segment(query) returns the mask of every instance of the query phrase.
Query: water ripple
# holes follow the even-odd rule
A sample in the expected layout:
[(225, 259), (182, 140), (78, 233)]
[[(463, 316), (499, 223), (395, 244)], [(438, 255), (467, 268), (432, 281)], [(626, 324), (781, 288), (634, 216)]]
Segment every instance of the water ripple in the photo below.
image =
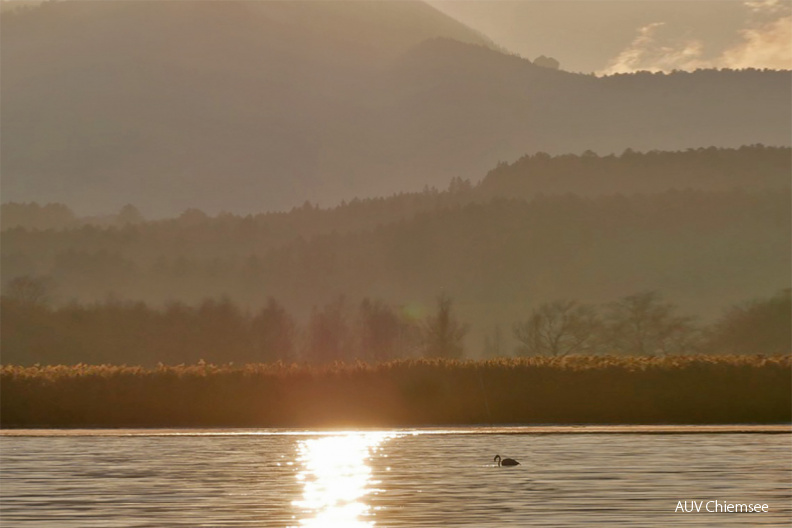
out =
[[(585, 434), (543, 433), (480, 430), (451, 430), (441, 434), (410, 431), (323, 433), (304, 431), (249, 432), (173, 432), (131, 431), (95, 434), (38, 433), (34, 436), (0, 435), (0, 524), (5, 527), (103, 527), (386, 526), (582, 526), (792, 526), (792, 463), (789, 434), (711, 433), (690, 435), (633, 433), (613, 435), (601, 430)], [(679, 500), (769, 504), (769, 514), (674, 513)], [(518, 467), (496, 467), (491, 460), (496, 452), (522, 461)]]

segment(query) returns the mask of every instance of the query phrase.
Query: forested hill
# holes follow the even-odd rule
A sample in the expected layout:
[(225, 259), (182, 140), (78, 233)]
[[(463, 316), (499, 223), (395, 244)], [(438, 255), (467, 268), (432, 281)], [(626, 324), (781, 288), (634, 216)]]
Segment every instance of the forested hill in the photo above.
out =
[(539, 193), (554, 194), (572, 193), (585, 196), (593, 196), (620, 193), (647, 193), (662, 192), (670, 189), (729, 190), (735, 189), (752, 190), (788, 188), (792, 172), (792, 148), (771, 148), (755, 145), (732, 149), (702, 148), (676, 152), (650, 151), (642, 154), (628, 149), (619, 156), (598, 156), (591, 151), (580, 156), (566, 155), (552, 157), (542, 153), (523, 157), (511, 164), (502, 163), (490, 172), (476, 188), (477, 197), (511, 196), (529, 198)]
[(792, 149), (752, 145), (735, 149), (703, 148), (672, 152), (662, 151), (636, 152), (629, 149), (620, 155), (599, 156), (593, 153), (553, 156), (543, 153), (523, 156), (512, 164), (498, 163), (477, 183), (457, 177), (448, 181), (442, 190), (426, 187), (423, 192), (397, 194), (387, 197), (349, 200), (336, 207), (322, 208), (308, 202), (287, 212), (263, 212), (252, 215), (209, 215), (197, 208), (189, 208), (173, 219), (145, 222), (138, 208), (127, 204), (116, 213), (93, 216), (79, 216), (65, 204), (3, 203), (0, 225), (4, 231), (21, 227), (29, 229), (73, 229), (85, 226), (118, 227), (133, 225), (143, 234), (153, 230), (174, 240), (190, 232), (206, 238), (221, 224), (260, 234), (253, 246), (257, 251), (275, 248), (301, 237), (307, 239), (319, 234), (355, 232), (412, 218), (417, 214), (454, 206), (483, 202), (497, 197), (529, 200), (539, 195), (566, 194), (593, 197), (615, 194), (646, 194), (674, 190), (731, 191), (783, 190), (789, 188), (792, 171)]
[(356, 196), (363, 198), (444, 185), (452, 178), (477, 179), (499, 161), (512, 161), (527, 152), (580, 153), (590, 149), (600, 153), (709, 146), (734, 147), (746, 144), (789, 146), (792, 79), (789, 71), (704, 71), (655, 75), (646, 73), (599, 78), (544, 68), (497, 50), (483, 37), (421, 2), (271, 2), (221, 1), (139, 2), (54, 1), (3, 16), (0, 25), (3, 106), (2, 135), (3, 198), (7, 201), (63, 202), (84, 214), (96, 214), (134, 202), (147, 216), (172, 216), (192, 206), (210, 213), (286, 210), (307, 200), (328, 205)]
[[(146, 222), (129, 214), (125, 226), (108, 227), (82, 226), (60, 230), (6, 229), (2, 234), (2, 270), (5, 283), (26, 275), (40, 278), (48, 285), (47, 297), (57, 304), (103, 300), (107, 298), (141, 300), (158, 305), (171, 301), (194, 303), (223, 296), (242, 307), (256, 308), (275, 298), (298, 318), (305, 319), (313, 308), (343, 297), (353, 304), (367, 297), (396, 306), (412, 306), (418, 311), (430, 309), (440, 291), (452, 297), (461, 317), (474, 324), (469, 338), (479, 341), (498, 324), (508, 327), (536, 305), (561, 298), (603, 303), (636, 292), (655, 290), (688, 313), (712, 319), (726, 306), (757, 297), (766, 297), (789, 285), (791, 227), (789, 189), (784, 187), (782, 174), (789, 174), (789, 150), (753, 147), (736, 150), (709, 150), (678, 153), (629, 154), (617, 158), (533, 157), (496, 169), (476, 187), (456, 180), (449, 190), (356, 201), (328, 211), (308, 206), (286, 213), (241, 217), (227, 214), (212, 217), (193, 210), (176, 219)], [(533, 189), (521, 183), (527, 178), (542, 182), (542, 170), (567, 168), (571, 186), (577, 177), (571, 167), (591, 168), (590, 176), (656, 184), (662, 159), (667, 161), (667, 170), (689, 173), (688, 186), (656, 193), (637, 193), (642, 187), (607, 196), (586, 196), (575, 193), (534, 195)], [(722, 177), (709, 169), (722, 158)], [(730, 174), (725, 166), (743, 168)]]

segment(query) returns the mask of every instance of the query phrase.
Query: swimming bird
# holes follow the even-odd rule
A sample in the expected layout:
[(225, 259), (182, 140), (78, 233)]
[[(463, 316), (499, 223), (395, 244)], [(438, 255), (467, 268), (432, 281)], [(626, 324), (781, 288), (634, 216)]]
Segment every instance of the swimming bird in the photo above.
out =
[(501, 459), (501, 455), (495, 455), (494, 459), (493, 460), (498, 463), (498, 466), (514, 466), (519, 465), (521, 464), (517, 461), (511, 458), (507, 458)]

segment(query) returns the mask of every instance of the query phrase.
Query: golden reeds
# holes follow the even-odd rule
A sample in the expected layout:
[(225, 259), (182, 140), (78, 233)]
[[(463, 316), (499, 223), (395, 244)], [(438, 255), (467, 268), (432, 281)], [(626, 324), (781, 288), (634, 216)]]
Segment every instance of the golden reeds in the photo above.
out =
[(146, 427), (237, 426), (260, 427), (377, 426), (560, 423), (639, 423), (643, 424), (784, 423), (792, 421), (792, 356), (685, 356), (651, 357), (571, 356), (556, 359), (538, 357), (481, 361), (425, 360), (403, 360), (373, 364), (339, 363), (324, 366), (277, 363), (243, 365), (196, 364), (148, 368), (122, 365), (22, 366), (0, 366), (0, 422), (3, 427), (116, 427), (127, 426)]

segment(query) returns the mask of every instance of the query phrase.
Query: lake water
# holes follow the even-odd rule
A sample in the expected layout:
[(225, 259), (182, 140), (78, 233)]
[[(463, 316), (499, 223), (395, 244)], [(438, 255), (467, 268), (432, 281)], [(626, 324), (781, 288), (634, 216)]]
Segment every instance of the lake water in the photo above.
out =
[[(458, 526), (792, 526), (792, 437), (789, 427), (762, 428), (514, 427), (340, 432), (259, 430), (203, 431), (121, 430), (59, 431), (3, 431), (0, 437), (0, 527), (168, 527), (315, 526), (319, 527)], [(708, 502), (768, 504), (768, 513), (706, 513)], [(675, 512), (679, 501), (705, 501), (699, 513)], [(498, 468), (492, 461), (495, 454), (517, 458), (522, 465)]]

